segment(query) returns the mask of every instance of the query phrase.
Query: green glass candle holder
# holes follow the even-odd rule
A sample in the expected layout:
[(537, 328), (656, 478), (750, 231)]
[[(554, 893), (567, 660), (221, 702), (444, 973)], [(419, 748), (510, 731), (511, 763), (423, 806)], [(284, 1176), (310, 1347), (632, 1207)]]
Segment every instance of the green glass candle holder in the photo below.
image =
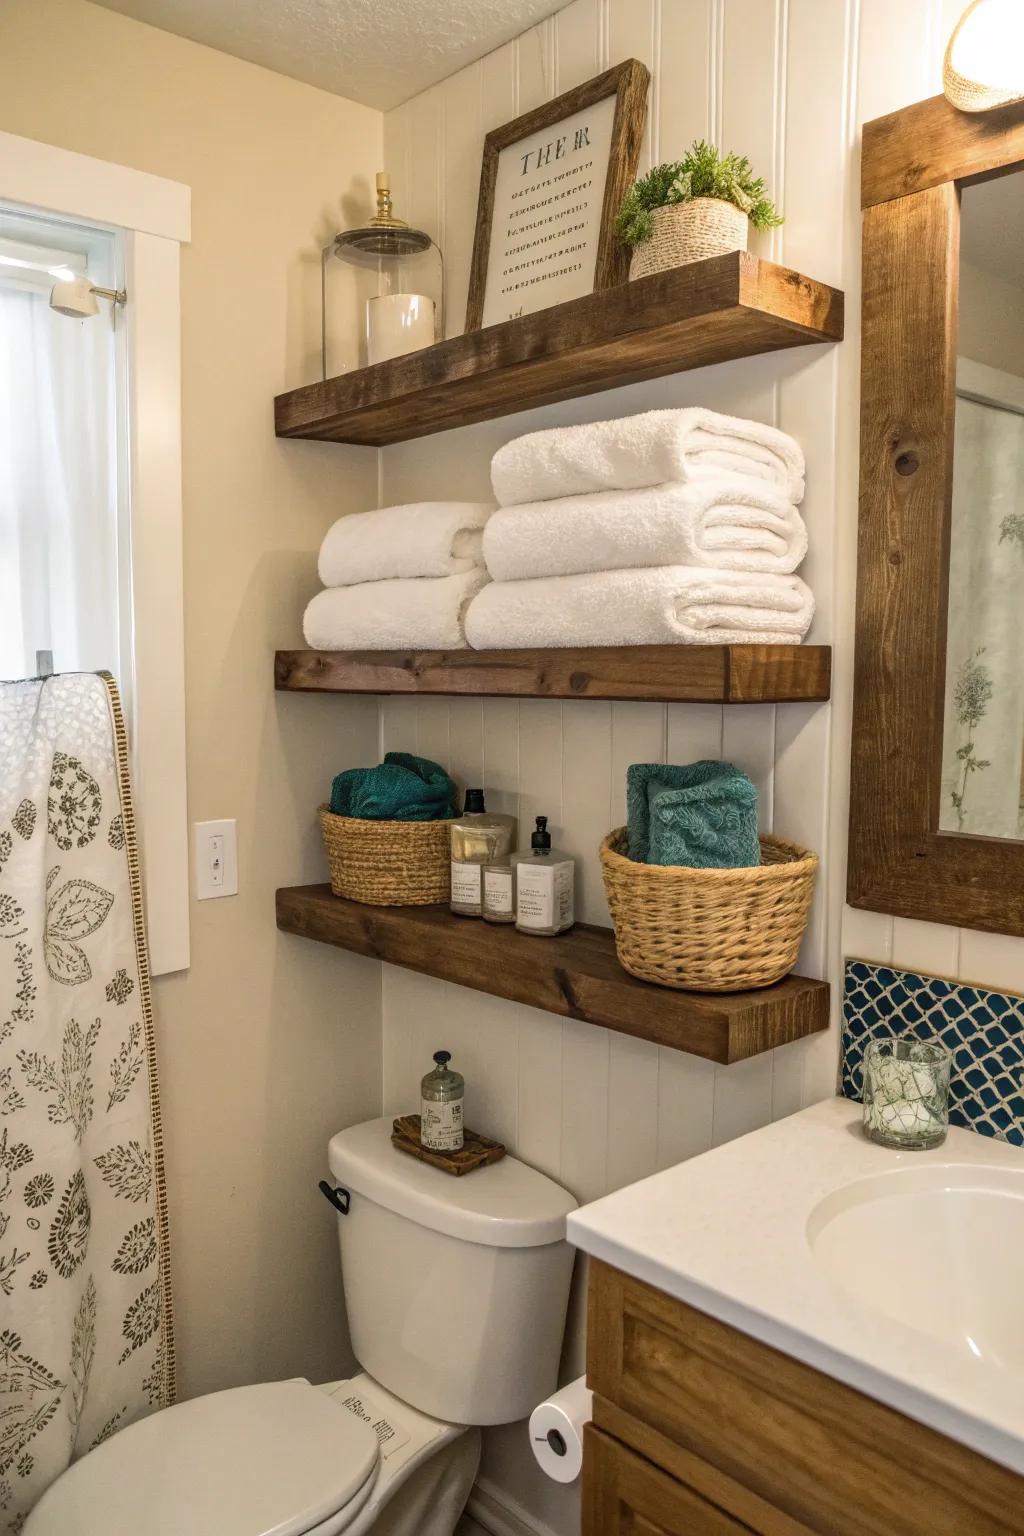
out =
[(868, 1138), (882, 1145), (903, 1150), (926, 1150), (941, 1145), (947, 1135), (949, 1123), (949, 1086), (951, 1053), (939, 1042), (892, 1038), (867, 1042), (863, 1060), (863, 1129)]

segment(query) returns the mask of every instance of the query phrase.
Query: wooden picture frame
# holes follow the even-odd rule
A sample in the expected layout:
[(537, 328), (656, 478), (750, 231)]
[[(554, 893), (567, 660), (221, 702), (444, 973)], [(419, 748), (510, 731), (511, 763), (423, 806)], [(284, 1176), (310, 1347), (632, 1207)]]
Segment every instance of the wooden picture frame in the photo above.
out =
[(854, 907), (988, 931), (1024, 935), (1024, 841), (939, 831), (958, 320), (960, 185), (1024, 169), (1024, 109), (1018, 106), (985, 114), (963, 115), (940, 95), (865, 125), (862, 163), (863, 295), (860, 488), (855, 665), (847, 901)]
[(627, 280), (630, 254), (615, 232), (614, 221), (637, 170), (647, 112), (647, 97), (650, 73), (640, 61), (631, 58), (485, 135), (466, 319), (466, 332), (480, 330), (483, 319), (500, 152), (546, 129), (555, 129), (559, 123), (613, 96), (615, 101), (609, 160), (601, 208), (594, 290), (607, 288)]

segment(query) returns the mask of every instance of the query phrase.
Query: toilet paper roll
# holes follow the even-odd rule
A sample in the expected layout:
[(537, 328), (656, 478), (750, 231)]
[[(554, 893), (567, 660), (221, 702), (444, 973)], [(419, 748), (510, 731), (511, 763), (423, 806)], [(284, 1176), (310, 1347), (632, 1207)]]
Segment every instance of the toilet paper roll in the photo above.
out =
[(583, 1427), (592, 1418), (592, 1394), (585, 1384), (585, 1377), (580, 1377), (537, 1406), (529, 1418), (529, 1433), (534, 1457), (544, 1473), (556, 1482), (567, 1484), (575, 1481), (581, 1472), (583, 1453)]

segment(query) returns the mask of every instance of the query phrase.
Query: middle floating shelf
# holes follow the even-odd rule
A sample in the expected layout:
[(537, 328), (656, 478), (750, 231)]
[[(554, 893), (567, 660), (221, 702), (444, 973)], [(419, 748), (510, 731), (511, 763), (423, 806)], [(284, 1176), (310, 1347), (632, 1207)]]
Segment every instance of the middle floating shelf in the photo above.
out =
[(723, 1064), (737, 1062), (829, 1027), (829, 983), (791, 974), (772, 987), (732, 994), (694, 993), (659, 987), (633, 977), (618, 964), (612, 930), (582, 924), (555, 938), (541, 938), (451, 914), (446, 906), (371, 907), (333, 896), (328, 885), (280, 888), (275, 895), (278, 929), (560, 1015), (598, 1025)]
[(476, 651), (363, 652), (300, 650), (275, 653), (275, 688), (280, 691), (327, 692), (351, 694), (399, 694), (666, 702), (745, 703), (826, 701), (830, 696), (831, 647), (814, 645), (662, 646)]

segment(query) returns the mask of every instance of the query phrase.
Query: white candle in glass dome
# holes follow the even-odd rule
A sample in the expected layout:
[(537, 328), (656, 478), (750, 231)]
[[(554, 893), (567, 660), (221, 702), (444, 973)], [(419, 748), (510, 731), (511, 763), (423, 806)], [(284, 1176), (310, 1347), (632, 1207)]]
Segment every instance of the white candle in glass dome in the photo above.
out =
[(367, 300), (367, 347), (368, 363), (372, 365), (432, 345), (435, 339), (435, 306), (433, 300), (425, 295), (389, 293)]

